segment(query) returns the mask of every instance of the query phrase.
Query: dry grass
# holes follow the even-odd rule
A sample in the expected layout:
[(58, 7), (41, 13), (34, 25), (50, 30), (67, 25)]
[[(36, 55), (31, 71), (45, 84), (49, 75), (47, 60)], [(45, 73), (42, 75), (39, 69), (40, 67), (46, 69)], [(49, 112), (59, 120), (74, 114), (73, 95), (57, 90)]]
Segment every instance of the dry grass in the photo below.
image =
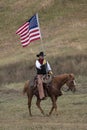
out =
[(30, 2), (26, 0), (16, 1), (17, 0), (11, 1), (1, 0), (0, 3), (0, 11), (1, 9), (0, 16), (0, 66), (1, 66), (17, 62), (33, 59), (29, 56), (31, 55), (35, 56), (41, 49), (41, 45), (40, 40), (36, 41), (29, 46), (25, 48), (25, 49), (21, 47), (20, 42), (17, 35), (15, 33), (19, 26), (21, 25), (30, 17), (36, 12), (38, 12), (40, 21), (42, 35), (44, 47), (47, 54), (51, 56), (56, 55), (69, 55), (74, 51), (75, 53), (86, 54), (87, 48), (86, 42), (87, 40), (87, 29), (86, 31), (87, 23), (87, 12), (86, 14), (87, 8), (86, 8), (87, 3), (85, 0), (83, 1), (77, 1), (77, 0), (72, 2), (66, 1), (66, 2), (59, 0), (47, 0), (43, 1), (37, 0)]
[[(84, 79), (87, 75), (87, 70), (86, 72), (87, 65), (87, 61), (86, 63), (87, 56), (85, 55), (78, 54), (76, 55), (77, 54), (73, 55), (75, 54), (68, 56), (57, 56), (56, 53), (52, 56), (50, 56), (47, 58), (50, 64), (51, 64), (52, 70), (55, 76), (56, 75), (63, 73), (74, 73), (76, 77), (78, 74), (78, 76), (83, 75), (84, 77)], [(36, 74), (35, 63), (35, 57), (31, 56), (33, 57), (33, 61), (29, 59), (30, 60), (25, 59), (24, 61), (20, 62), (16, 62), (13, 64), (9, 65), (9, 64), (4, 67), (4, 66), (0, 68), (0, 84), (7, 83), (23, 82), (28, 79), (32, 79)], [(61, 49), (62, 52), (63, 50), (63, 52), (66, 50)]]
[[(45, 130), (87, 130), (87, 87), (86, 89), (87, 76), (86, 78), (87, 72), (86, 70), (87, 66), (87, 24), (87, 0), (76, 0), (70, 1), (66, 0), (31, 0), (0, 0), (0, 84), (2, 84), (0, 87), (0, 130)], [(66, 93), (61, 97), (59, 99), (57, 103), (58, 107), (59, 114), (57, 117), (54, 112), (51, 117), (43, 116), (40, 113), (35, 104), (36, 100), (34, 97), (32, 104), (32, 109), (33, 117), (29, 117), (28, 113), (27, 104), (27, 97), (22, 95), (22, 91), (24, 83), (24, 81), (31, 78), (31, 74), (35, 76), (35, 71), (34, 66), (36, 55), (41, 49), (41, 45), (40, 40), (36, 41), (26, 48), (22, 48), (20, 44), (20, 40), (19, 40), (15, 33), (19, 26), (21, 25), (30, 17), (38, 11), (40, 22), (42, 35), (45, 51), (53, 69), (55, 75), (56, 74), (68, 72), (73, 72), (79, 77), (76, 77), (78, 91), (74, 95), (70, 92), (71, 93)], [(42, 102), (42, 106), (44, 109), (46, 114), (48, 113), (51, 106), (51, 102), (49, 98), (47, 101)]]
[[(2, 85), (2, 87), (0, 87), (0, 130), (28, 130), (26, 129), (33, 130), (45, 130), (43, 129), (50, 130), (48, 129), (53, 130), (86, 130), (87, 128), (87, 93), (86, 95), (87, 91), (86, 85), (85, 83), (84, 89), (82, 86), (84, 82), (82, 82), (82, 84), (79, 82), (81, 78), (82, 77), (78, 78), (79, 87), (77, 87), (78, 91), (74, 94), (70, 93), (72, 92), (65, 93), (64, 91), (64, 95), (59, 98), (58, 103), (57, 101), (59, 114), (58, 116), (55, 115), (55, 111), (50, 117), (41, 115), (40, 111), (38, 109), (35, 104), (36, 100), (35, 97), (33, 98), (32, 105), (32, 111), (33, 117), (30, 117), (28, 114), (27, 101), (27, 97), (22, 95), (22, 91), (24, 83), (12, 84), (6, 85)], [(51, 107), (51, 102), (49, 98), (47, 100), (42, 102), (41, 105), (43, 108), (46, 114), (48, 113)], [(86, 80), (85, 81), (86, 83)]]

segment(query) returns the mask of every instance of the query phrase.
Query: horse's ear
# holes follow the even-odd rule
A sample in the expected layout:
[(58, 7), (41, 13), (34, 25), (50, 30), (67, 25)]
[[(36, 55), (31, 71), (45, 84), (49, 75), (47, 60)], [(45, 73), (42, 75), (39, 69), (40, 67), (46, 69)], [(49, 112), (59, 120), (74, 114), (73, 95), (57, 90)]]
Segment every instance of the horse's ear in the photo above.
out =
[(74, 74), (72, 73), (70, 74), (69, 75), (70, 78), (74, 78)]

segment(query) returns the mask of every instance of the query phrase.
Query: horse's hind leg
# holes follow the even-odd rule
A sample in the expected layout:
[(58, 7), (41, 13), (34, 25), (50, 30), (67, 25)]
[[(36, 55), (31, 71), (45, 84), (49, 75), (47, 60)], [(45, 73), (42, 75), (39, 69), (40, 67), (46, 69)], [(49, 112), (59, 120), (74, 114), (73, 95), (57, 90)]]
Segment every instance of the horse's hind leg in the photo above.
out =
[(43, 115), (44, 115), (44, 111), (42, 109), (40, 105), (41, 100), (38, 98), (37, 99), (36, 104), (37, 106), (40, 110)]
[(32, 97), (34, 96), (29, 96), (28, 99), (28, 107), (30, 116), (32, 116), (31, 111), (31, 105)]

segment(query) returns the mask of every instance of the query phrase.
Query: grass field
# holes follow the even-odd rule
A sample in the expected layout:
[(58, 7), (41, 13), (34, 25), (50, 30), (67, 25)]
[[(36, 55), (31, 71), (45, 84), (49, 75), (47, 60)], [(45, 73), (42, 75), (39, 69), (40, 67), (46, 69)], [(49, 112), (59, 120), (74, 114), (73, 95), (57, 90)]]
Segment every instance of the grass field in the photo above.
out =
[[(25, 96), (23, 96), (22, 92), (24, 83), (12, 84), (6, 85), (2, 85), (0, 88), (0, 130), (41, 130), (82, 130), (87, 130), (87, 88), (87, 84), (83, 84), (85, 83), (81, 81), (81, 77), (80, 77), (78, 78), (77, 79), (77, 92), (74, 94), (71, 93), (73, 92), (63, 92), (64, 95), (59, 98), (57, 102), (59, 115), (57, 117), (55, 114), (55, 110), (54, 112), (50, 117), (41, 115), (41, 114), (37, 107), (36, 106), (36, 99), (34, 96), (32, 103), (32, 112), (33, 116), (31, 118), (28, 113), (27, 102), (27, 97)], [(42, 102), (41, 105), (43, 108), (45, 112), (47, 115), (51, 107), (51, 102), (49, 98), (47, 100)], [(86, 83), (87, 79), (85, 79), (85, 81)]]
[[(87, 130), (87, 0), (27, 0), (0, 0), (0, 130), (60, 130)], [(26, 80), (32, 78), (36, 74), (35, 69), (35, 65), (36, 55), (41, 49), (41, 42), (42, 41), (38, 40), (30, 44), (31, 45), (23, 49), (21, 46), (19, 37), (15, 34), (16, 30), (27, 20), (38, 11), (43, 42), (44, 50), (47, 56), (46, 57), (49, 61), (51, 65), (54, 74), (67, 73), (74, 73), (76, 78), (77, 86), (77, 91), (74, 95), (70, 92), (67, 93), (63, 92), (63, 96), (60, 97), (57, 103), (58, 107), (59, 114), (57, 117), (54, 112), (51, 117), (41, 115), (40, 111), (38, 109), (35, 104), (36, 100), (34, 96), (32, 106), (32, 110), (33, 118), (28, 115), (27, 101), (27, 97), (22, 94), (23, 87)], [(49, 98), (47, 100), (42, 102), (42, 106), (46, 114), (48, 113), (51, 107), (51, 102)]]
[[(31, 45), (25, 48), (22, 48), (19, 37), (15, 34), (16, 31), (19, 27), (21, 25), (35, 13), (38, 12), (43, 42), (44, 50), (47, 56), (47, 58), (51, 64), (54, 73), (56, 74), (71, 72), (75, 73), (77, 75), (87, 75), (87, 71), (85, 71), (87, 67), (87, 13), (87, 1), (85, 0), (75, 0), (71, 1), (65, 0), (67, 1), (61, 0), (35, 0), (31, 2), (31, 0), (29, 2), (26, 0), (0, 0), (0, 79), (1, 85), (4, 81), (4, 83), (11, 82), (22, 82), (29, 78), (31, 78), (31, 73), (34, 74), (35, 72), (34, 66), (35, 64), (36, 55), (40, 50), (41, 52), (41, 42), (42, 41), (38, 40), (30, 44)], [(29, 73), (27, 73), (28, 71), (29, 69)]]
[(86, 45), (87, 37), (87, 29), (86, 31), (87, 25), (87, 1), (85, 0), (76, 0), (70, 1), (66, 0), (65, 2), (60, 0), (35, 0), (31, 2), (27, 2), (27, 0), (12, 0), (14, 1), (8, 0), (1, 0), (0, 3), (0, 66), (12, 65), (10, 64), (15, 63), (21, 62), (32, 60), (28, 55), (32, 55), (35, 60), (35, 56), (41, 49), (41, 44), (40, 40), (36, 41), (29, 46), (25, 48), (22, 48), (20, 44), (20, 40), (18, 36), (15, 33), (18, 28), (28, 19), (35, 13), (38, 12), (39, 16), (40, 26), (41, 24), (41, 30), (43, 41), (43, 45), (45, 49), (45, 51), (48, 57), (60, 55), (61, 56), (68, 55), (72, 55), (74, 51), (76, 55), (77, 54), (86, 54), (87, 50), (87, 43)]

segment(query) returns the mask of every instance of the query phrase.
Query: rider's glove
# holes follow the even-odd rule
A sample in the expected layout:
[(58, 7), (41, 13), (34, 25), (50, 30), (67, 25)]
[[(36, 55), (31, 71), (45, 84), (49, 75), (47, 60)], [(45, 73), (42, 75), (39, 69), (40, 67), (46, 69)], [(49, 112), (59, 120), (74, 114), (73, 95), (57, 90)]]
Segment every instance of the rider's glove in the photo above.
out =
[(47, 73), (53, 75), (53, 72), (51, 70)]

